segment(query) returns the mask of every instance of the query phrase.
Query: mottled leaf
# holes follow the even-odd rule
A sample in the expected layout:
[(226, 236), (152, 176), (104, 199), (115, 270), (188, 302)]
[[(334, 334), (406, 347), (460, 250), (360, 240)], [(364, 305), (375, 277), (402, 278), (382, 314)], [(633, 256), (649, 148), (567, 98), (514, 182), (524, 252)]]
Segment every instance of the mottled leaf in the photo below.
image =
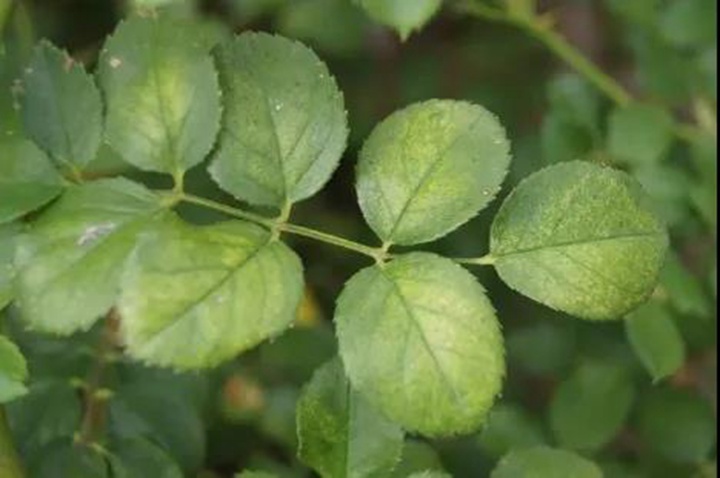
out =
[(498, 192), (509, 165), (509, 145), (502, 127), (495, 116), (480, 106), (457, 101), (443, 100), (432, 100), (427, 102), (413, 105), (392, 115), (377, 126), (363, 147), (357, 169), (357, 194), (364, 216), (377, 235), (385, 242), (406, 245), (422, 243), (443, 236), (467, 221), (487, 205)]
[(17, 280), (16, 299), (23, 319), (32, 329), (60, 334), (67, 334), (90, 327), (99, 317), (110, 309), (116, 298), (124, 263), (135, 244), (137, 236), (162, 209), (159, 197), (140, 185), (124, 178), (101, 180), (70, 188), (61, 200), (30, 226), (27, 233), (18, 238), (16, 257)]
[(218, 150), (210, 167), (211, 175), (222, 188), (239, 198), (253, 203), (280, 207), (306, 198), (314, 194), (326, 183), (337, 166), (344, 150), (348, 133), (342, 95), (324, 63), (310, 50), (301, 44), (282, 37), (259, 33), (246, 33), (223, 45), (218, 51), (217, 60), (224, 97), (225, 108)]
[(179, 174), (202, 161), (214, 143), (220, 120), (220, 94), (217, 78), (209, 51), (219, 39), (218, 31), (205, 24), (159, 15), (148, 17), (132, 17), (121, 24), (107, 41), (99, 62), (99, 74), (107, 106), (106, 135), (108, 142), (127, 162), (145, 170)]
[(296, 255), (281, 242), (273, 239), (270, 232), (249, 223), (234, 221), (203, 227), (195, 227), (170, 218), (145, 237), (130, 261), (124, 278), (119, 306), (128, 353), (135, 358), (157, 365), (172, 366), (179, 369), (209, 367), (228, 359), (282, 332), (293, 322), (302, 294), (302, 266)]
[(473, 276), (451, 261), (429, 253), (414, 253), (402, 256), (383, 266), (376, 265), (362, 270), (349, 281), (338, 300), (335, 318), (341, 356), (351, 383), (361, 394), (393, 420), (401, 424), (406, 430), (434, 436), (471, 432), (480, 426), (500, 389), (505, 369), (502, 340), (494, 310), (483, 289)]
[(352, 478), (388, 476), (400, 458), (403, 442), (403, 432), (400, 427), (387, 419), (369, 404), (365, 399), (352, 389), (345, 376), (341, 362), (336, 358), (318, 369), (299, 400), (297, 412), (297, 426), (300, 443), (298, 454), (301, 460), (327, 478)]
[(99, 148), (103, 129), (102, 106), (100, 94), (93, 80), (80, 63), (75, 62), (67, 53), (58, 49), (48, 42), (44, 41), (37, 46), (32, 60), (23, 77), (24, 87), (24, 94), (22, 98), (22, 117), (25, 130), (31, 139), (47, 153), (60, 168), (67, 168), (71, 170), (81, 169), (93, 160)]
[(595, 320), (618, 319), (645, 301), (654, 289), (663, 263), (668, 241), (664, 227), (651, 211), (645, 195), (631, 177), (619, 171), (583, 162), (568, 162), (546, 168), (524, 180), (505, 201), (493, 222), (491, 233), (491, 253), (500, 276), (508, 285), (535, 300), (551, 307), (583, 318)]

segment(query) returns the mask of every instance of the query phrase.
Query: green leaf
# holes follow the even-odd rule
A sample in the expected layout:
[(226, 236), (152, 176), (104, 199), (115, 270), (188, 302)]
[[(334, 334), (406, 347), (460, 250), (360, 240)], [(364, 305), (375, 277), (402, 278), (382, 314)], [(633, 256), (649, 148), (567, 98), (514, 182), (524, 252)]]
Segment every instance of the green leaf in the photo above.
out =
[(17, 137), (12, 137), (0, 140), (0, 223), (5, 223), (18, 218), (48, 203), (62, 192), (62, 178), (54, 168), (45, 154), (31, 142)]
[(151, 381), (142, 382), (125, 386), (118, 389), (110, 402), (108, 423), (110, 432), (113, 438), (134, 440), (143, 437), (157, 444), (177, 462), (186, 474), (198, 471), (204, 460), (206, 443), (204, 425), (197, 411), (183, 394), (168, 393), (167, 387), (157, 386)]
[(551, 164), (588, 158), (594, 150), (594, 141), (592, 135), (585, 129), (553, 111), (544, 117), (541, 128), (541, 143), (543, 158), (546, 164)]
[(685, 346), (681, 335), (668, 311), (660, 304), (656, 302), (648, 302), (629, 315), (625, 322), (626, 334), (636, 354), (652, 377), (656, 382), (672, 374), (681, 367), (685, 359)]
[(14, 263), (15, 245), (15, 239), (22, 229), (18, 224), (10, 223), (12, 224), (0, 225), (0, 311), (9, 304), (14, 297), (13, 284), (15, 273)]
[(491, 478), (602, 478), (602, 472), (594, 463), (574, 453), (564, 450), (541, 447), (514, 451), (505, 456), (491, 474)]
[(144, 438), (132, 438), (113, 443), (110, 449), (111, 454), (108, 459), (113, 478), (137, 478), (141, 477), (164, 478), (183, 478), (182, 471), (161, 448)]
[(230, 358), (282, 332), (293, 322), (303, 291), (302, 265), (296, 255), (281, 242), (273, 239), (270, 232), (250, 223), (233, 221), (202, 227), (188, 225), (171, 217), (147, 236), (129, 262), (123, 282), (119, 308), (123, 319), (122, 326), (128, 353), (135, 358), (152, 364), (184, 369), (210, 367)]
[(668, 241), (666, 231), (652, 212), (645, 196), (635, 181), (625, 173), (584, 162), (568, 162), (546, 168), (522, 181), (504, 202), (492, 225), (490, 250), (500, 276), (510, 287), (543, 304), (579, 317), (594, 320), (618, 319), (645, 301), (654, 289), (663, 263)]
[(547, 439), (539, 423), (524, 410), (516, 405), (499, 404), (493, 408), (488, 417), (487, 422), (479, 438), (479, 442), (482, 449), (491, 456), (498, 458), (515, 449), (537, 446), (547, 443)]
[(81, 416), (81, 408), (78, 394), (69, 384), (66, 380), (51, 379), (35, 382), (30, 386), (27, 394), (22, 399), (13, 401), (5, 405), (10, 426), (15, 442), (23, 456), (36, 456), (44, 446), (58, 439), (64, 438), (69, 439), (79, 428)]
[(668, 3), (667, 7), (663, 9), (659, 21), (659, 27), (663, 37), (676, 46), (682, 48), (691, 48), (714, 44), (717, 42), (717, 25), (716, 21), (717, 9), (717, 0), (675, 0)]
[(217, 30), (205, 24), (157, 15), (151, 18), (133, 17), (121, 24), (107, 42), (100, 59), (99, 73), (107, 107), (106, 136), (109, 143), (127, 162), (145, 170), (179, 174), (201, 162), (213, 146), (220, 121), (220, 94), (216, 73), (208, 52), (219, 39)]
[(665, 388), (652, 389), (648, 396), (644, 398), (639, 407), (640, 412), (638, 429), (641, 440), (654, 452), (671, 461), (681, 463), (699, 463), (708, 458), (715, 445), (716, 435), (715, 427), (716, 418), (711, 405), (707, 400), (690, 392)]
[(441, 471), (435, 470), (428, 470), (420, 472), (414, 473), (407, 478), (452, 478), (451, 475)]
[(407, 39), (413, 31), (419, 30), (439, 11), (442, 4), (442, 0), (415, 0), (411, 1), (403, 0), (353, 0), (355, 4), (361, 6), (368, 14), (372, 18), (376, 21), (392, 28), (397, 31), (403, 41)]
[(277, 476), (271, 473), (260, 471), (252, 471), (248, 470), (235, 475), (236, 478), (277, 478)]
[(102, 105), (100, 94), (93, 80), (80, 63), (75, 62), (67, 53), (58, 49), (46, 40), (37, 46), (32, 60), (24, 75), (24, 94), (22, 98), (22, 117), (24, 127), (30, 138), (46, 152), (60, 168), (81, 169), (94, 159), (99, 148), (103, 129)]
[(415, 472), (430, 470), (442, 470), (442, 463), (440, 457), (433, 447), (424, 441), (410, 439), (405, 441), (400, 462), (396, 466), (391, 476), (394, 478), (405, 478)]
[(136, 241), (138, 235), (163, 208), (159, 198), (143, 186), (125, 179), (119, 178), (101, 180), (70, 188), (61, 200), (28, 228), (28, 233), (18, 238), (16, 257), (17, 276), (16, 299), (23, 319), (32, 329), (60, 334), (67, 334), (88, 328), (102, 315), (110, 309), (115, 301), (124, 264)]
[(388, 416), (409, 431), (434, 436), (471, 432), (480, 426), (500, 389), (505, 370), (502, 339), (494, 310), (482, 287), (471, 274), (451, 261), (429, 253), (413, 253), (398, 257), (388, 264), (366, 268), (354, 276), (346, 285), (338, 300), (335, 318), (340, 352), (350, 381), (357, 391)]
[(27, 389), (24, 383), (28, 377), (28, 373), (26, 361), (18, 347), (5, 336), (0, 335), (0, 404), (13, 400), (27, 393)]
[(608, 152), (619, 161), (635, 167), (645, 166), (658, 163), (667, 153), (673, 141), (673, 118), (667, 110), (657, 106), (645, 104), (633, 104), (633, 105), (617, 109), (610, 115), (608, 138)]
[(385, 120), (374, 130), (363, 147), (357, 169), (357, 194), (364, 216), (377, 235), (385, 242), (406, 245), (422, 243), (441, 237), (466, 222), (488, 204), (498, 192), (509, 165), (509, 145), (502, 127), (495, 116), (480, 106), (452, 100), (433, 100), (411, 106), (395, 113)]
[(310, 50), (301, 44), (282, 37), (259, 33), (246, 33), (221, 46), (217, 55), (217, 60), (225, 108), (218, 149), (210, 168), (211, 175), (222, 188), (239, 198), (255, 204), (281, 207), (313, 195), (326, 183), (337, 166), (345, 147), (348, 132), (343, 98), (325, 64)]
[(576, 74), (563, 74), (553, 79), (548, 86), (548, 96), (551, 106), (551, 114), (556, 115), (565, 121), (579, 128), (593, 136), (599, 131), (599, 122), (601, 103), (598, 91), (582, 77)]
[(317, 370), (298, 402), (297, 417), (297, 427), (300, 444), (298, 454), (301, 460), (327, 478), (368, 477), (388, 476), (400, 458), (403, 442), (403, 431), (399, 426), (390, 421), (369, 405), (365, 399), (352, 389), (346, 378), (340, 360), (334, 359)]
[(102, 455), (94, 449), (89, 447), (75, 445), (70, 439), (64, 439), (55, 442), (44, 448), (36, 461), (30, 467), (29, 474), (34, 478), (58, 478), (58, 472), (62, 473), (62, 476), (81, 478), (104, 478), (109, 477), (106, 463)]
[(627, 371), (619, 365), (603, 362), (585, 362), (565, 381), (560, 384), (556, 390), (550, 406), (550, 424), (558, 442), (562, 447), (579, 450), (596, 450), (616, 436), (628, 417), (635, 395), (633, 383)]
[(527, 373), (537, 376), (555, 376), (564, 374), (570, 367), (575, 359), (577, 347), (576, 338), (569, 323), (556, 320), (544, 322), (538, 321), (510, 329), (507, 338), (507, 351), (510, 362)]

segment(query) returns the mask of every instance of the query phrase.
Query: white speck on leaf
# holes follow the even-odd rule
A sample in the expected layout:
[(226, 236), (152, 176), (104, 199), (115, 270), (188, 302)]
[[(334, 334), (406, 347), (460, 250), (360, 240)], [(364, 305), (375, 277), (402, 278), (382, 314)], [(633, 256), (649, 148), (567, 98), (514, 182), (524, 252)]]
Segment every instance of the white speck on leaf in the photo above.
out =
[(83, 232), (78, 239), (76, 243), (79, 246), (83, 246), (95, 241), (100, 238), (107, 235), (113, 231), (117, 226), (113, 223), (104, 223), (106, 224), (93, 225), (86, 228)]
[(118, 58), (117, 57), (113, 57), (109, 59), (108, 63), (111, 68), (115, 69), (121, 66), (122, 65), (122, 61)]

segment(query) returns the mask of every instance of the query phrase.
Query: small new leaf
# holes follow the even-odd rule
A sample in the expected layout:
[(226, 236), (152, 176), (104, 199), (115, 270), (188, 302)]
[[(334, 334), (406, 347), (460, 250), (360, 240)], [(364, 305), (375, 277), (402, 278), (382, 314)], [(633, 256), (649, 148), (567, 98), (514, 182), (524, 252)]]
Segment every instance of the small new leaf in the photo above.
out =
[(30, 141), (15, 137), (10, 137), (0, 141), (0, 224), (12, 221), (46, 204), (59, 195), (63, 190), (62, 179), (46, 155)]
[(103, 131), (102, 104), (100, 94), (93, 80), (80, 63), (75, 62), (67, 53), (58, 49), (48, 42), (43, 41), (36, 48), (33, 58), (24, 75), (24, 94), (22, 98), (22, 117), (24, 127), (30, 138), (48, 154), (60, 168), (81, 169), (94, 159), (99, 148)]
[(397, 31), (403, 41), (407, 39), (413, 31), (420, 30), (439, 10), (442, 4), (442, 0), (352, 0), (358, 5), (362, 7), (368, 14), (372, 18), (376, 21), (392, 28)]
[(137, 235), (162, 208), (158, 197), (141, 185), (121, 178), (96, 181), (69, 189), (62, 199), (29, 227), (28, 232), (18, 238), (16, 256), (16, 299), (23, 319), (32, 329), (60, 334), (68, 334), (88, 328), (103, 314), (110, 309), (116, 298), (124, 263), (135, 244)]
[(494, 220), (491, 231), (491, 253), (500, 276), (510, 286), (525, 295), (546, 305), (579, 317), (594, 320), (619, 319), (646, 300), (654, 289), (664, 260), (668, 242), (666, 231), (649, 206), (647, 199), (637, 183), (625, 173), (584, 162), (568, 162), (549, 167), (524, 180), (505, 201)]
[(651, 301), (631, 313), (625, 321), (625, 328), (628, 339), (638, 357), (652, 377), (654, 381), (658, 381), (672, 374), (682, 366), (685, 358), (685, 345), (682, 337), (670, 314), (662, 304)]
[(383, 241), (405, 245), (422, 243), (441, 237), (467, 221), (487, 205), (498, 192), (510, 164), (509, 145), (502, 127), (495, 116), (480, 106), (458, 101), (444, 100), (433, 100), (411, 106), (392, 115), (375, 128), (363, 147), (357, 169), (357, 192), (361, 208), (368, 223)]
[(17, 346), (6, 337), (0, 334), (0, 404), (4, 403), (24, 395), (28, 391), (24, 383), (27, 379), (28, 373), (26, 361)]
[(592, 462), (574, 453), (564, 450), (541, 447), (516, 450), (505, 455), (491, 474), (491, 478), (602, 478), (603, 474), (600, 468)]
[(193, 227), (171, 217), (148, 234), (130, 260), (124, 277), (119, 305), (128, 353), (135, 358), (153, 364), (183, 369), (211, 367), (282, 332), (293, 322), (303, 291), (302, 265), (296, 255), (281, 242), (272, 239), (271, 233), (253, 224), (234, 221), (203, 227)]
[(431, 436), (449, 435), (469, 432), (480, 426), (500, 389), (505, 369), (502, 339), (494, 310), (482, 287), (471, 274), (451, 261), (429, 253), (414, 253), (398, 257), (386, 265), (369, 267), (356, 274), (346, 285), (338, 300), (335, 318), (340, 352), (350, 381), (357, 391), (388, 416), (408, 430)]
[(246, 33), (221, 46), (217, 55), (225, 108), (218, 150), (210, 169), (211, 175), (222, 188), (239, 198), (255, 204), (281, 207), (313, 195), (326, 183), (337, 166), (345, 147), (348, 132), (343, 98), (325, 64), (308, 48), (291, 40), (262, 33)]
[(323, 478), (359, 478), (388, 476), (399, 460), (403, 446), (403, 432), (400, 427), (387, 419), (369, 404), (365, 399), (352, 389), (346, 378), (340, 360), (334, 359), (317, 370), (298, 402), (297, 415), (297, 427), (300, 444), (298, 455), (302, 461), (317, 470)]
[(111, 146), (129, 163), (142, 169), (178, 175), (202, 161), (213, 145), (220, 121), (220, 94), (217, 78), (209, 52), (219, 38), (218, 31), (208, 25), (162, 15), (150, 17), (133, 17), (121, 24), (107, 42), (100, 59), (99, 74), (107, 106), (106, 137)]

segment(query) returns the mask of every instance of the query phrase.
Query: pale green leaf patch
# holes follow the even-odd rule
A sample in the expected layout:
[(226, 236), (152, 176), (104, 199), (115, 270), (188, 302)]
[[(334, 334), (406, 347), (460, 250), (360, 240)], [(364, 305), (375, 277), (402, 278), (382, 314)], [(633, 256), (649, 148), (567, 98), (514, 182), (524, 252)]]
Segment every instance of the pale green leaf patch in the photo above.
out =
[(163, 208), (159, 197), (139, 184), (121, 178), (101, 180), (69, 188), (64, 196), (27, 229), (27, 233), (18, 238), (16, 254), (16, 300), (22, 318), (32, 329), (60, 334), (68, 334), (89, 328), (99, 317), (111, 308), (116, 298), (125, 260), (134, 247), (137, 236)]
[(31, 139), (46, 152), (61, 169), (80, 170), (94, 159), (99, 148), (103, 129), (102, 106), (100, 94), (92, 78), (85, 70), (81, 64), (76, 62), (65, 52), (58, 49), (47, 41), (43, 41), (36, 47), (34, 55), (23, 76), (24, 92), (22, 99), (22, 117), (25, 130)]
[(357, 167), (357, 194), (362, 211), (370, 226), (384, 242), (409, 245), (431, 241), (446, 234), (472, 218), (495, 197), (506, 174), (510, 162), (509, 145), (503, 128), (495, 116), (482, 107), (464, 102), (448, 100), (431, 100), (408, 107), (393, 114), (378, 125), (364, 144)]
[(303, 290), (302, 266), (297, 256), (281, 242), (273, 239), (269, 231), (249, 223), (233, 221), (202, 227), (188, 225), (170, 216), (144, 237), (128, 264), (123, 280), (119, 309), (123, 318), (122, 329), (128, 352), (132, 357), (151, 364), (184, 369), (210, 367), (283, 332), (294, 320)]
[(372, 18), (376, 21), (392, 28), (397, 31), (402, 40), (406, 40), (412, 32), (420, 29), (440, 10), (443, 0), (352, 0), (358, 5), (362, 7), (368, 14)]
[(13, 289), (13, 281), (15, 274), (14, 260), (15, 248), (15, 239), (21, 230), (21, 225), (14, 223), (0, 225), (0, 311), (12, 300), (14, 294)]
[(306, 198), (314, 194), (326, 183), (337, 166), (345, 147), (348, 133), (343, 97), (324, 63), (310, 49), (299, 43), (282, 37), (259, 33), (245, 33), (220, 47), (216, 55), (225, 108), (217, 153), (210, 167), (211, 174), (220, 187), (239, 198), (254, 204), (280, 207)]
[(505, 201), (494, 220), (491, 231), (491, 255), (500, 276), (510, 287), (543, 304), (579, 317), (594, 320), (619, 319), (646, 300), (655, 288), (668, 245), (667, 231), (652, 211), (647, 198), (636, 182), (628, 175), (619, 171), (585, 162), (568, 162), (546, 168), (522, 181)]
[(594, 463), (570, 451), (540, 446), (533, 448), (512, 451), (503, 458), (491, 474), (491, 478), (602, 478), (603, 474), (600, 468)]
[(220, 93), (217, 78), (209, 52), (219, 39), (218, 30), (208, 25), (163, 15), (157, 15), (150, 17), (132, 17), (122, 23), (108, 40), (99, 61), (99, 75), (107, 107), (106, 130), (107, 141), (127, 162), (141, 169), (178, 175), (201, 162), (211, 149), (220, 123)]
[(665, 306), (655, 301), (651, 301), (631, 313), (625, 320), (625, 329), (627, 337), (636, 354), (654, 381), (658, 381), (672, 374), (681, 367), (685, 359), (685, 345), (682, 337), (671, 315)]
[(60, 194), (63, 189), (63, 180), (46, 155), (33, 142), (17, 137), (11, 137), (0, 140), (0, 224), (9, 222), (45, 205)]
[(28, 371), (26, 362), (18, 347), (5, 336), (0, 335), (0, 404), (4, 403), (19, 397), (27, 393), (27, 389), (24, 383), (28, 377)]
[(617, 160), (633, 167), (638, 167), (656, 164), (667, 154), (673, 141), (673, 118), (667, 110), (658, 106), (642, 104), (638, 104), (616, 109), (611, 115), (608, 128), (608, 151)]
[(473, 431), (480, 426), (500, 389), (505, 370), (502, 338), (494, 310), (482, 287), (471, 274), (450, 260), (428, 253), (414, 253), (398, 257), (386, 265), (369, 267), (356, 274), (346, 285), (338, 300), (335, 318), (341, 356), (351, 383), (354, 388), (389, 417), (410, 431), (432, 436), (451, 435)]
[(403, 432), (400, 427), (387, 419), (353, 389), (345, 376), (340, 359), (334, 359), (319, 368), (307, 386), (298, 402), (297, 415), (297, 428), (300, 445), (298, 454), (301, 460), (327, 478), (354, 478), (388, 476), (399, 460), (403, 446)]

